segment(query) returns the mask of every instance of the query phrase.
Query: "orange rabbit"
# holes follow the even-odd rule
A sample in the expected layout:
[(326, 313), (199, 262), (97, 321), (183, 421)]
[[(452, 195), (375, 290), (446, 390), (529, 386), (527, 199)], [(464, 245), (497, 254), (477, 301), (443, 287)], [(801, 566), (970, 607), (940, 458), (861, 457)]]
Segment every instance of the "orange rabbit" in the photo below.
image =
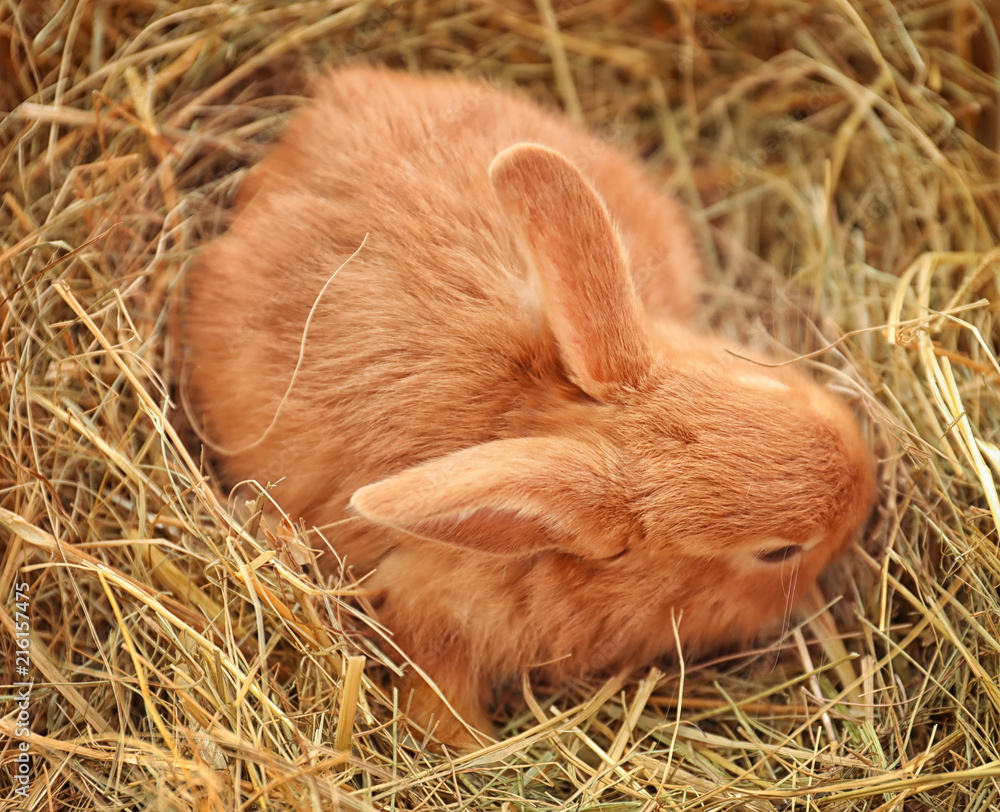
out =
[[(471, 728), (490, 731), (486, 710), (494, 684), (534, 668), (553, 678), (637, 666), (675, 648), (675, 628), (688, 651), (746, 641), (789, 609), (859, 528), (872, 506), (874, 483), (870, 459), (849, 409), (793, 369), (767, 369), (726, 354), (723, 340), (696, 334), (682, 324), (693, 310), (700, 272), (698, 254), (681, 210), (651, 185), (636, 162), (531, 103), (474, 82), (352, 67), (331, 74), (270, 155), (246, 178), (231, 231), (206, 249), (191, 270), (184, 319), (191, 399), (229, 479), (283, 480), (274, 492), (287, 512), (322, 527), (352, 517), (328, 531), (340, 557), (381, 594), (378, 616)], [(448, 743), (471, 747), (476, 739), (419, 677), (410, 676), (411, 716)]]

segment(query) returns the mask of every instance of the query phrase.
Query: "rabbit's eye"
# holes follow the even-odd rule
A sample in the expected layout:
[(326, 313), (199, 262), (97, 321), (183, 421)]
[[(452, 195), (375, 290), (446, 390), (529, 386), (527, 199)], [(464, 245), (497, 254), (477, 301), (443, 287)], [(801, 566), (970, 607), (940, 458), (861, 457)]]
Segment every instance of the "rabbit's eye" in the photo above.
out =
[(800, 553), (802, 549), (800, 545), (788, 545), (783, 547), (756, 553), (756, 558), (761, 561), (767, 563), (780, 563)]

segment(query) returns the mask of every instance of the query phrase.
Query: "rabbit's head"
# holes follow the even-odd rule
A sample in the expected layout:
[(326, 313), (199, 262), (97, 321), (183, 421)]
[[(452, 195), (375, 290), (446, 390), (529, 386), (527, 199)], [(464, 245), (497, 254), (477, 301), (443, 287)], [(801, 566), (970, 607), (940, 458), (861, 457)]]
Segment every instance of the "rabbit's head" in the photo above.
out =
[(548, 420), (535, 421), (531, 436), (505, 437), (434, 459), (356, 491), (351, 504), (364, 518), (414, 535), (503, 556), (529, 556), (553, 549), (616, 569), (632, 559), (650, 579), (660, 579), (667, 601), (683, 615), (681, 632), (685, 641), (698, 646), (751, 637), (763, 622), (780, 617), (828, 563), (843, 550), (871, 509), (874, 492), (872, 463), (853, 417), (845, 406), (794, 370), (761, 366), (726, 353), (722, 343), (670, 322), (649, 323), (633, 285), (626, 255), (600, 196), (570, 162), (548, 148), (524, 143), (501, 152), (490, 169), (493, 186), (505, 218), (535, 276), (542, 313), (558, 352), (565, 379), (561, 404)]

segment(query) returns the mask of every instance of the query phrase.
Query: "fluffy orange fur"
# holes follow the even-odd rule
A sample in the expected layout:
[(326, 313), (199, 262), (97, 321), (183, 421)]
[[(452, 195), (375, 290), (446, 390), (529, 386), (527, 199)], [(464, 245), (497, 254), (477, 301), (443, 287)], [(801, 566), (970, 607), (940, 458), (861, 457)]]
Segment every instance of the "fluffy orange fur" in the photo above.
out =
[[(190, 273), (183, 321), (192, 401), (230, 480), (282, 481), (274, 491), (286, 511), (320, 527), (354, 516), (329, 532), (339, 556), (381, 594), (378, 615), (469, 726), (490, 731), (486, 710), (494, 684), (533, 668), (554, 678), (637, 666), (675, 648), (675, 624), (682, 645), (695, 650), (746, 640), (788, 611), (827, 563), (841, 552), (870, 510), (874, 488), (871, 461), (849, 409), (793, 369), (766, 369), (726, 354), (723, 341), (687, 329), (700, 277), (699, 255), (681, 209), (652, 186), (634, 160), (527, 101), (474, 82), (354, 68), (337, 71), (321, 82), (314, 102), (292, 122), (280, 143), (242, 184), (238, 215), (229, 233), (203, 251)], [(411, 714), (420, 725), (436, 719), (441, 740), (469, 747), (475, 740), (420, 678), (410, 677)]]

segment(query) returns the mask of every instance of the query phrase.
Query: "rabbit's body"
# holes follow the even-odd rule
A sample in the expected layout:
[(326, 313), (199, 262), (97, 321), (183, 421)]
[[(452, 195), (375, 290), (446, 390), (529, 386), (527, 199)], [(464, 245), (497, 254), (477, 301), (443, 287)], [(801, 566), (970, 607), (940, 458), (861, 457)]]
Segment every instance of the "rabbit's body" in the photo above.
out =
[[(528, 103), (472, 82), (355, 69), (336, 72), (240, 190), (241, 211), (229, 233), (206, 250), (191, 273), (185, 321), (193, 403), (230, 479), (283, 480), (275, 492), (285, 510), (321, 527), (355, 516), (327, 532), (342, 559), (382, 594), (378, 615), (468, 722), (483, 729), (491, 683), (539, 667), (554, 676), (635, 666), (680, 645), (701, 647), (751, 638), (762, 623), (779, 618), (846, 542), (870, 507), (872, 483), (867, 456), (849, 411), (794, 371), (765, 369), (727, 356), (716, 340), (696, 336), (681, 324), (692, 310), (700, 270), (694, 243), (676, 204), (656, 192), (632, 160)], [(438, 715), (443, 739), (469, 741), (420, 681), (413, 680), (416, 719)], [(788, 562), (766, 560), (789, 548)]]
[[(252, 171), (240, 190), (239, 207), (253, 203), (234, 224), (230, 234), (207, 249), (189, 278), (193, 293), (186, 315), (194, 364), (193, 391), (210, 437), (223, 448), (245, 450), (221, 459), (231, 478), (285, 479), (277, 492), (286, 508), (319, 523), (340, 518), (353, 491), (409, 464), (502, 436), (522, 436), (561, 419), (552, 410), (566, 399), (553, 385), (564, 376), (527, 270), (490, 186), (488, 167), (500, 150), (525, 140), (544, 143), (603, 171), (605, 198), (620, 203), (619, 220), (637, 224), (629, 246), (648, 286), (650, 306), (682, 320), (691, 315), (699, 274), (698, 258), (676, 205), (651, 188), (636, 166), (620, 154), (527, 103), (482, 84), (355, 69), (341, 71), (321, 86), (316, 102), (293, 121), (277, 149)], [(274, 425), (268, 430), (297, 365), (306, 317), (317, 298), (299, 376)], [(360, 547), (351, 551), (354, 566), (369, 567), (382, 556), (371, 548), (374, 534), (366, 527)], [(344, 266), (322, 296), (322, 287), (369, 235), (357, 258)], [(679, 242), (663, 231), (681, 231)]]

